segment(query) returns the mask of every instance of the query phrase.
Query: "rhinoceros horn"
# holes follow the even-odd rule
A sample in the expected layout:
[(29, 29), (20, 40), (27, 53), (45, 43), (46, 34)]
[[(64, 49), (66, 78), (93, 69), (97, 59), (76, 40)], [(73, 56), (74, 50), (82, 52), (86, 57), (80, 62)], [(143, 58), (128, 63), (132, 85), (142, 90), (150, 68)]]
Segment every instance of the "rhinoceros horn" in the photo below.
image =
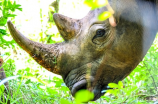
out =
[(52, 45), (44, 44), (36, 42), (33, 41), (27, 38), (21, 33), (17, 30), (11, 22), (12, 21), (8, 21), (8, 27), (12, 36), (17, 43), (28, 53), (41, 65), (48, 70), (57, 74), (59, 74), (59, 69), (57, 68), (57, 64), (56, 60), (58, 56), (58, 54), (60, 53), (59, 46), (60, 48), (61, 44), (54, 44)]
[(62, 36), (65, 41), (67, 41), (75, 37), (75, 36), (79, 31), (81, 27), (80, 25), (80, 21), (75, 19), (70, 18), (60, 14), (55, 13), (53, 16), (54, 20), (59, 31), (61, 36)]

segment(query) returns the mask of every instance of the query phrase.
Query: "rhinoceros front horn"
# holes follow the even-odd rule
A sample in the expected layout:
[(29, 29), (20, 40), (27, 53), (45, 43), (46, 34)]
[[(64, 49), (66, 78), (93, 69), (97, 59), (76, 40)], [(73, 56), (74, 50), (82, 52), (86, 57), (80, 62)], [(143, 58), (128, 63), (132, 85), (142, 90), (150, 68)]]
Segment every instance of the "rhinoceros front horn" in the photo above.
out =
[(80, 20), (70, 18), (60, 14), (56, 13), (53, 15), (53, 18), (59, 31), (61, 36), (62, 36), (65, 41), (67, 41), (73, 38), (74, 36), (75, 38), (75, 36), (80, 30), (81, 25), (80, 24)]
[(15, 28), (11, 21), (8, 21), (8, 27), (11, 34), (13, 38), (18, 44), (19, 45), (36, 60), (37, 64), (38, 63), (48, 70), (54, 73), (59, 74), (60, 74), (60, 68), (57, 67), (58, 63), (58, 59), (57, 61), (60, 52), (59, 48), (60, 50), (61, 45), (60, 43), (58, 44), (44, 44), (36, 42), (33, 41), (27, 38)]

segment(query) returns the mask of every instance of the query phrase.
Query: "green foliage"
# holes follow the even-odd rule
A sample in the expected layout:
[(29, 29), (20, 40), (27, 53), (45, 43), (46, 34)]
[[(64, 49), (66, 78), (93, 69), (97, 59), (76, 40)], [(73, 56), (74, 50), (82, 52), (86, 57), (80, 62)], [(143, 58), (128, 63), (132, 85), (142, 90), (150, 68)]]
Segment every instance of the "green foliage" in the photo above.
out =
[(5, 26), (5, 25), (7, 21), (8, 17), (14, 17), (17, 15), (12, 13), (15, 12), (16, 9), (22, 11), (22, 8), (19, 7), (22, 5), (16, 4), (15, 0), (12, 4), (12, 1), (8, 0), (2, 0), (4, 1), (0, 2), (0, 9), (2, 12), (2, 16), (0, 18), (0, 26)]
[(108, 0), (85, 0), (84, 3), (90, 7), (92, 8), (90, 9), (94, 9), (102, 7), (108, 4)]
[(87, 90), (82, 90), (78, 91), (75, 95), (75, 99), (77, 104), (84, 103), (82, 102), (87, 102), (93, 99), (94, 98), (94, 94)]
[(49, 15), (49, 20), (50, 22), (54, 22), (53, 18), (53, 14), (56, 13), (58, 13), (59, 9), (59, 4), (60, 0), (56, 0), (50, 4), (49, 7), (49, 13), (48, 11)]
[(5, 86), (3, 85), (1, 85), (0, 88), (0, 95), (4, 93)]
[(65, 99), (61, 99), (60, 102), (60, 104), (74, 104), (69, 101)]
[(99, 20), (103, 21), (109, 18), (109, 16), (110, 18), (112, 14), (110, 12), (106, 11), (102, 13), (101, 13), (98, 18)]
[[(108, 4), (108, 0), (85, 0), (84, 3), (90, 7), (91, 7), (92, 10), (98, 8), (108, 5)], [(112, 16), (112, 15), (111, 11), (105, 11), (99, 15), (98, 19), (102, 21), (106, 20), (107, 19)], [(109, 7), (110, 6), (107, 6), (107, 9), (110, 10)]]
[(1, 26), (0, 31), (0, 47), (2, 47), (12, 45), (12, 43), (14, 43), (13, 39), (12, 41), (8, 41), (4, 39), (4, 36), (7, 36), (8, 37), (6, 30), (6, 24), (9, 17), (15, 17), (16, 15), (17, 14), (12, 14), (16, 11), (14, 10), (18, 10), (22, 11), (22, 8), (19, 7), (22, 5), (16, 4), (15, 0), (12, 4), (12, 1), (8, 0), (4, 0), (0, 1), (0, 14), (3, 14), (1, 15), (0, 16), (0, 28)]

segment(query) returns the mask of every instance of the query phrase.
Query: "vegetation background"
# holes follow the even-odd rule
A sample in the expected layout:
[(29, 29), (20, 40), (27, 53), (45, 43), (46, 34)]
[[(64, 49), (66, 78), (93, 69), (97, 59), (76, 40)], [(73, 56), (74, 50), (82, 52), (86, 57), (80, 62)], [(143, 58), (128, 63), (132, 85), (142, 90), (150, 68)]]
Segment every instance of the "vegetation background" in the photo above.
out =
[[(53, 43), (62, 42), (63, 40), (60, 36), (54, 23), (52, 18), (52, 14), (58, 12), (64, 15), (74, 18), (81, 18), (85, 16), (88, 12), (91, 9), (84, 4), (84, 0), (23, 0), (0, 0), (0, 55), (4, 60), (3, 68), (5, 69), (6, 76), (13, 79), (9, 81), (9, 87), (12, 92), (7, 95), (3, 95), (4, 87), (2, 84), (0, 87), (0, 95), (3, 99), (0, 103), (5, 104), (3, 100), (6, 98), (12, 102), (10, 103), (23, 104), (70, 104), (79, 103), (71, 95), (69, 89), (65, 85), (61, 77), (47, 71), (39, 65), (25, 52), (18, 46), (12, 38), (7, 28), (6, 24), (7, 20), (11, 20), (22, 33), (29, 38), (35, 41), (48, 44)], [(152, 46), (143, 60), (132, 73), (121, 82), (121, 81), (117, 84), (112, 83), (108, 85), (114, 88), (114, 89), (106, 91), (108, 92), (98, 100), (89, 102), (89, 104), (117, 104), (121, 103), (128, 104), (149, 104), (158, 103), (158, 90), (157, 92), (158, 84), (158, 38), (156, 38)], [(78, 100), (85, 98), (87, 94), (82, 94), (82, 97)]]

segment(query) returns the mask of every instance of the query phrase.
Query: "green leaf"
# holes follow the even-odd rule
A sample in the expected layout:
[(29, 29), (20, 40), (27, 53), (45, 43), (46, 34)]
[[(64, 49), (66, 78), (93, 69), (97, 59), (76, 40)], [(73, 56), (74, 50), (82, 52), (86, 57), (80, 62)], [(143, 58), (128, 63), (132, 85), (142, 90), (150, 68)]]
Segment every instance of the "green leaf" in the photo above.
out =
[(8, 7), (12, 7), (12, 4), (10, 0), (8, 3)]
[(94, 98), (94, 94), (87, 90), (79, 90), (75, 95), (75, 99), (77, 103), (87, 102), (93, 99)]
[(3, 6), (7, 6), (7, 0), (4, 0), (3, 5)]
[(118, 84), (119, 88), (123, 88), (123, 84), (122, 81), (119, 81)]
[(71, 102), (67, 100), (62, 98), (60, 101), (60, 104), (73, 104)]
[(103, 98), (103, 99), (107, 101), (105, 102), (109, 102), (113, 99), (109, 96), (104, 96), (100, 97)]
[(112, 94), (116, 96), (118, 93), (118, 89), (111, 89), (107, 90), (107, 92), (108, 93)]
[(0, 86), (0, 95), (4, 93), (4, 92), (5, 87), (4, 84)]
[(15, 8), (10, 8), (10, 9), (13, 13), (15, 10)]
[(98, 17), (99, 20), (103, 21), (107, 19), (112, 15), (109, 11), (104, 11), (106, 12), (101, 13)]
[[(58, 94), (58, 92), (54, 87), (50, 88), (52, 87), (46, 87), (47, 92), (51, 94)], [(40, 87), (39, 86), (39, 88), (40, 88)]]
[(85, 4), (90, 7), (93, 7), (94, 3), (93, 0), (85, 0), (84, 3)]
[(15, 6), (16, 5), (16, 1), (14, 1), (13, 5)]
[(7, 22), (7, 18), (2, 18), (4, 17), (0, 18), (0, 26), (5, 26), (5, 25)]
[(108, 0), (85, 0), (84, 3), (85, 4), (93, 9), (94, 9), (105, 6), (108, 4)]
[(16, 3), (15, 8), (18, 8), (22, 5), (17, 4)]
[(118, 88), (118, 85), (115, 83), (110, 83), (107, 85), (111, 88)]
[(17, 15), (13, 14), (8, 14), (7, 17), (15, 17)]
[(62, 83), (61, 81), (57, 81), (54, 83), (56, 83), (55, 87), (60, 87)]
[(0, 34), (5, 35), (7, 34), (6, 31), (7, 30), (1, 29), (0, 30)]
[(3, 9), (2, 12), (3, 16), (5, 16), (7, 11), (5, 10), (7, 9)]
[(27, 84), (31, 83), (31, 80), (29, 79), (24, 83)]
[(22, 11), (22, 8), (15, 8), (17, 9), (21, 11)]

